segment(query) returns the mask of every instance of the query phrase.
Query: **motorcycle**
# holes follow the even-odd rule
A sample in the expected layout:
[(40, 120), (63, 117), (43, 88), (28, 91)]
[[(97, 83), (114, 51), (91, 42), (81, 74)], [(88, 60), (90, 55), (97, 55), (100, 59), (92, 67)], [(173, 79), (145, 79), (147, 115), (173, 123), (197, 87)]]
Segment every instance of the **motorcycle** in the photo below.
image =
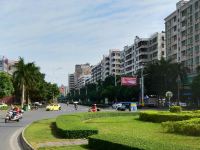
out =
[(7, 112), (5, 119), (5, 123), (7, 123), (9, 121), (15, 121), (19, 122), (20, 119), (22, 119), (22, 115), (23, 111), (22, 110), (18, 113), (15, 111), (11, 110)]

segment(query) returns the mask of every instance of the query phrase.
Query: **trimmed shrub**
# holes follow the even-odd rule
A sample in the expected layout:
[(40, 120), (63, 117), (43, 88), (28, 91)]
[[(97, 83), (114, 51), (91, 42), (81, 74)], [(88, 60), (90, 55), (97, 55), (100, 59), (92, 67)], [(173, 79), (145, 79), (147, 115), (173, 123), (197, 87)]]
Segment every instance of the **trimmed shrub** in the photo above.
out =
[(57, 132), (61, 137), (71, 139), (82, 138), (86, 138), (91, 135), (96, 134), (98, 134), (98, 130), (96, 128), (84, 123), (85, 120), (96, 118), (105, 117), (124, 116), (131, 116), (136, 115), (136, 113), (124, 112), (119, 112), (121, 113), (115, 112), (99, 112), (95, 113), (79, 113), (71, 115), (62, 115), (56, 118), (56, 122)]
[(121, 136), (114, 134), (110, 135), (101, 134), (97, 135), (94, 135), (89, 137), (89, 148), (96, 150), (113, 150), (111, 149), (118, 150), (186, 150), (191, 149), (191, 148), (185, 145), (176, 145), (171, 143), (167, 143), (160, 141), (148, 140), (144, 138), (135, 137)]
[(173, 113), (180, 113), (182, 110), (181, 106), (170, 106), (170, 107), (169, 111)]
[(140, 112), (139, 116), (139, 120), (144, 121), (152, 122), (157, 123), (159, 123), (169, 121), (178, 121), (187, 120), (193, 118), (200, 118), (200, 114), (196, 113), (183, 113), (185, 112), (179, 113), (172, 113), (168, 112), (156, 111), (147, 111), (145, 112)]
[(198, 136), (200, 136), (200, 118), (194, 118), (196, 119), (192, 119), (183, 121), (178, 121), (174, 122), (170, 121), (162, 123), (162, 126), (167, 132), (176, 133), (187, 135)]
[(0, 110), (8, 110), (9, 106), (2, 106), (1, 108), (0, 106)]

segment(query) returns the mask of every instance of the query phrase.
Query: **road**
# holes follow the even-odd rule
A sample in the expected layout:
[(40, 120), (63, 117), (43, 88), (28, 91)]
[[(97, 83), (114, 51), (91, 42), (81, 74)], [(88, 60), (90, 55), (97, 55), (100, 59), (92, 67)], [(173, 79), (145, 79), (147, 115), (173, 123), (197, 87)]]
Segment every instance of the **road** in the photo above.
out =
[(66, 104), (61, 104), (62, 108), (62, 110), (58, 111), (45, 111), (45, 108), (42, 108), (37, 110), (25, 112), (23, 115), (23, 119), (18, 122), (13, 122), (5, 123), (4, 121), (5, 113), (7, 112), (0, 112), (0, 150), (21, 150), (20, 146), (18, 142), (18, 137), (21, 132), (25, 126), (26, 126), (34, 121), (43, 119), (48, 118), (53, 118), (59, 115), (63, 114), (67, 114), (75, 112), (84, 112), (88, 111), (88, 107), (83, 106), (79, 106), (78, 109), (79, 110), (74, 110), (74, 106), (72, 105), (67, 106)]

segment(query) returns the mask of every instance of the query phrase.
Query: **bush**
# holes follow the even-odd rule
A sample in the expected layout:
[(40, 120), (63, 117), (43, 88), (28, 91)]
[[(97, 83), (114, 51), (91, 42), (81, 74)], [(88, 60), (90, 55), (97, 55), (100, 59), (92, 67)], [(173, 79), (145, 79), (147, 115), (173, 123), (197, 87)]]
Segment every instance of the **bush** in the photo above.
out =
[(79, 138), (86, 138), (91, 135), (96, 134), (98, 134), (98, 130), (96, 128), (89, 125), (84, 124), (84, 121), (90, 119), (94, 118), (107, 117), (131, 115), (133, 116), (133, 115), (137, 113), (123, 112), (119, 113), (115, 112), (99, 112), (95, 113), (83, 113), (79, 114), (79, 113), (71, 115), (62, 115), (58, 117), (57, 116), (56, 123), (57, 131), (60, 136), (64, 138), (72, 139)]
[(183, 121), (178, 121), (174, 122), (170, 121), (162, 123), (162, 127), (166, 130), (167, 130), (167, 132), (175, 133), (186, 134), (184, 135), (200, 136), (200, 118), (194, 118), (196, 119), (192, 119)]
[(0, 110), (8, 110), (9, 106), (2, 106), (1, 108), (0, 106)]
[(198, 113), (192, 113), (192, 112), (190, 113), (186, 112), (188, 113), (181, 112), (183, 113), (175, 113), (154, 111), (148, 111), (144, 112), (140, 112), (139, 116), (139, 120), (144, 121), (152, 122), (157, 123), (159, 123), (169, 121), (178, 121), (187, 120), (193, 118), (200, 118), (200, 114)]
[(170, 106), (170, 107), (169, 111), (173, 113), (178, 113), (182, 111), (182, 110), (181, 106)]
[(104, 134), (100, 134), (98, 135), (94, 135), (89, 137), (89, 148), (96, 150), (113, 150), (111, 149), (118, 150), (185, 150), (192, 149), (185, 145), (176, 145), (171, 143), (161, 142), (163, 141), (148, 140), (144, 138), (135, 137), (123, 136), (114, 134), (110, 135)]

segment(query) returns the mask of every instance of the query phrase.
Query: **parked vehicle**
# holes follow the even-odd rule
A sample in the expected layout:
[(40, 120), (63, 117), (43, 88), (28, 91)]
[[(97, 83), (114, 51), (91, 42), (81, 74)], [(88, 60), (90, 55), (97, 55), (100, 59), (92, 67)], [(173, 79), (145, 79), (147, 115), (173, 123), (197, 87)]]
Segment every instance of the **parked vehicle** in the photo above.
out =
[(36, 102), (32, 103), (37, 106), (42, 106), (42, 103)]
[(130, 110), (130, 102), (121, 102), (120, 104), (122, 105), (118, 105), (118, 108), (117, 106), (116, 110), (121, 111), (125, 111)]
[(19, 112), (13, 110), (9, 110), (6, 115), (5, 119), (5, 123), (7, 123), (9, 121), (15, 121), (19, 122), (20, 119), (22, 119), (23, 110), (19, 110), (21, 111)]
[(114, 103), (112, 106), (113, 109), (117, 109), (117, 108), (122, 106), (122, 103)]
[(56, 111), (61, 110), (61, 108), (60, 104), (51, 104), (46, 107), (46, 111)]

